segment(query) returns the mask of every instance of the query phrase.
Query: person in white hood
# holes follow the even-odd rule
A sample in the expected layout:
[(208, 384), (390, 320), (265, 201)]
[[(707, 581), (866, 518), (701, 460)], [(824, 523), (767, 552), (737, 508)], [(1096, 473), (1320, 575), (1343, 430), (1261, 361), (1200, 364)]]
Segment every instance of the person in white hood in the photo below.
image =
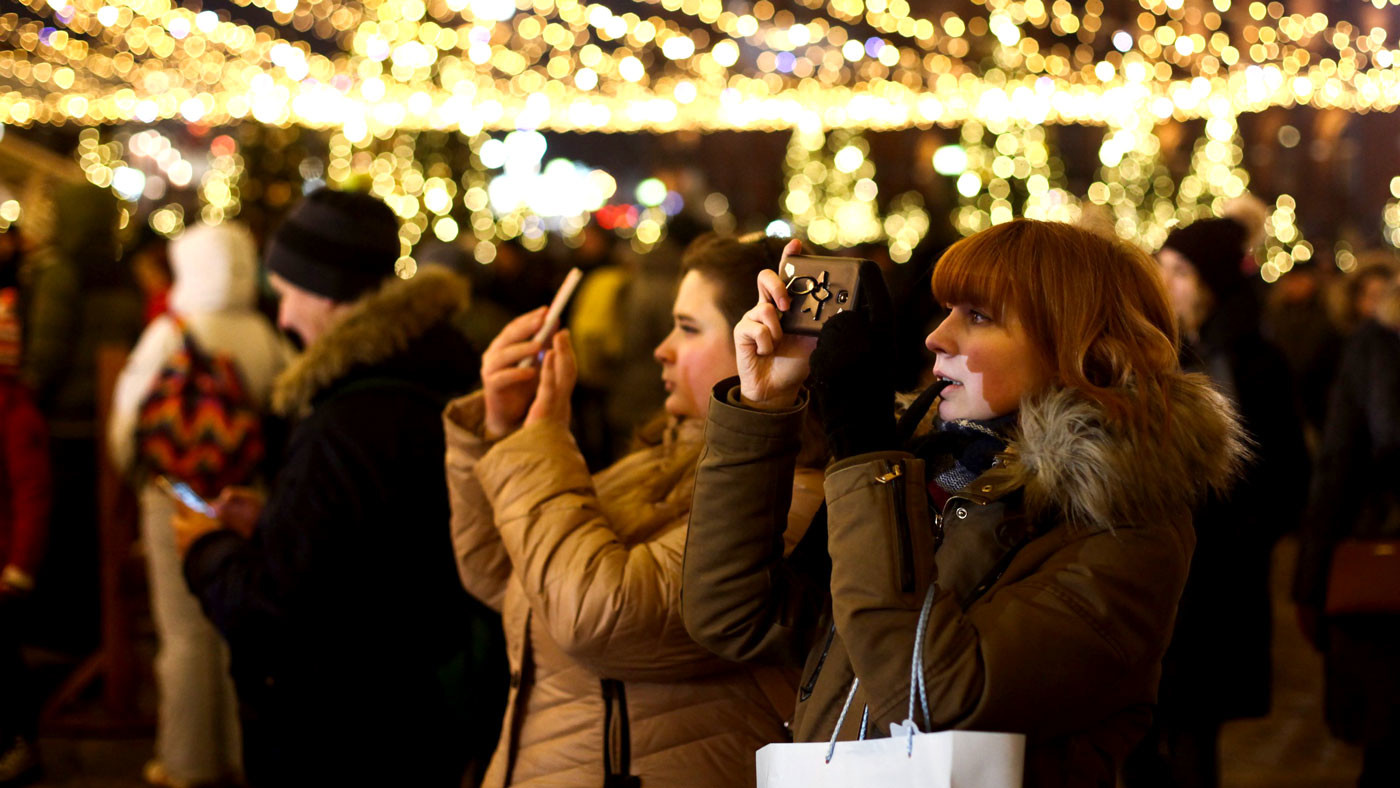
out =
[[(141, 528), (148, 568), (152, 610), (160, 644), (155, 666), (159, 700), (154, 760), (146, 766), (146, 779), (155, 785), (190, 786), (236, 782), (241, 772), (241, 749), (236, 697), (228, 670), (228, 652), (222, 638), (202, 613), (199, 603), (186, 586), (170, 523), (175, 505), (148, 479), (140, 492)], [(273, 380), (290, 360), (291, 349), (266, 317), (256, 310), (257, 250), (252, 234), (242, 225), (228, 223), (193, 226), (171, 242), (169, 253), (174, 276), (169, 310), (183, 321), (203, 353), (225, 353), (234, 361), (249, 397), (260, 410), (265, 409)], [(170, 313), (155, 319), (144, 331), (116, 383), (109, 426), (109, 446), (118, 469), (129, 470), (135, 461), (137, 425), (140, 407), (167, 361), (183, 346), (180, 329)]]

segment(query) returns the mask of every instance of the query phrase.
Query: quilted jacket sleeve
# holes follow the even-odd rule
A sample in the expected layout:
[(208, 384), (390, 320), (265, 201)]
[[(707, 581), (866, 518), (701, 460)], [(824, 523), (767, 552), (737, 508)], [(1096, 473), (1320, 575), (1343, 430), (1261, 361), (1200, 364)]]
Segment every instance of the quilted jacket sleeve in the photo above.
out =
[(501, 540), (527, 596), (535, 618), (566, 653), (600, 675), (627, 681), (665, 681), (707, 674), (726, 667), (687, 635), (680, 616), (680, 580), (685, 528), (669, 528), (654, 538), (630, 545), (620, 541), (601, 510), (589, 471), (567, 428), (550, 422), (526, 426), (495, 445), (476, 465), (476, 475), (492, 507)]
[(451, 512), (451, 533), (458, 571), (465, 590), (500, 613), (511, 570), (511, 563), (495, 526), (493, 508), (477, 476), (477, 464), (491, 446), (483, 437), (484, 401), (480, 392), (450, 402), (443, 415), (446, 444), (446, 473)]
[[(1189, 530), (1166, 521), (1145, 527), (1092, 532), (1060, 527), (1034, 540), (1017, 555), (1000, 582), (965, 612), (948, 591), (936, 591), (923, 643), (923, 669), (934, 730), (948, 727), (1016, 731), (1049, 736), (1083, 729), (1131, 705), (1150, 702), (1162, 651), (1171, 628), (1193, 545)], [(886, 483), (896, 465), (910, 478), (923, 478), (919, 462), (902, 453), (891, 452), (854, 457), (830, 469), (826, 482), (832, 563), (831, 588), (836, 625), (869, 706), (872, 725), (879, 731), (906, 717), (910, 690), (910, 664), (924, 592), (937, 581), (932, 531), (923, 489)], [(901, 581), (901, 529), (906, 527), (915, 581), (906, 589)]]

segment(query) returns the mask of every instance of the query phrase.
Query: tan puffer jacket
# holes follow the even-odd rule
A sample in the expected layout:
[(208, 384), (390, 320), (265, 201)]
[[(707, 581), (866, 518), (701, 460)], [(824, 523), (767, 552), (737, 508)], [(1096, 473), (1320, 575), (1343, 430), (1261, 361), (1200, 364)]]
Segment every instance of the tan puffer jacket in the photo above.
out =
[[(754, 750), (785, 738), (797, 676), (788, 668), (737, 665), (717, 658), (691, 640), (682, 622), (680, 597), (683, 549), (703, 426), (697, 419), (677, 425), (662, 445), (637, 451), (591, 478), (571, 434), (557, 425), (536, 423), (491, 446), (481, 437), (484, 406), (480, 393), (451, 402), (444, 414), (453, 539), (462, 581), (470, 592), (503, 614), (512, 685), (502, 735), (484, 782), (485, 786), (598, 786), (604, 782), (605, 719), (611, 728), (606, 739), (616, 768), (622, 740), (617, 706), (606, 710), (601, 679), (621, 680), (630, 724), (630, 770), (646, 786), (740, 786), (754, 784)], [(821, 503), (821, 472), (797, 473), (786, 541), (790, 549)]]

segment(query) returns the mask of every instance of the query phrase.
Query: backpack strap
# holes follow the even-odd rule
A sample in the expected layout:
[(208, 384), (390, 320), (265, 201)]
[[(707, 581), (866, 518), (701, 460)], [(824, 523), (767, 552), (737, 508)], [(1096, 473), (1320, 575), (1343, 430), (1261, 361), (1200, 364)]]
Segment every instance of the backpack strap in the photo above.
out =
[(173, 312), (167, 312), (166, 316), (170, 318), (180, 335), (183, 347), (189, 357), (191, 367), (207, 367), (209, 363), (209, 356), (205, 352), (184, 318)]

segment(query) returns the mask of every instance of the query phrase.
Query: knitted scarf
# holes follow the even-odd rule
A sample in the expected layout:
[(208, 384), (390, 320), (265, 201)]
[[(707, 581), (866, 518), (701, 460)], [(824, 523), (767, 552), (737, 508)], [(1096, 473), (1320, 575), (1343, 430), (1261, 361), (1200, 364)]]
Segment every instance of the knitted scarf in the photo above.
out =
[(1009, 434), (1016, 424), (1018, 414), (1013, 413), (992, 419), (978, 421), (962, 419), (940, 422), (937, 431), (924, 436), (913, 449), (915, 454), (925, 459), (930, 479), (930, 492), (941, 493), (944, 498), (961, 490), (990, 468), (994, 457), (1006, 448)]

